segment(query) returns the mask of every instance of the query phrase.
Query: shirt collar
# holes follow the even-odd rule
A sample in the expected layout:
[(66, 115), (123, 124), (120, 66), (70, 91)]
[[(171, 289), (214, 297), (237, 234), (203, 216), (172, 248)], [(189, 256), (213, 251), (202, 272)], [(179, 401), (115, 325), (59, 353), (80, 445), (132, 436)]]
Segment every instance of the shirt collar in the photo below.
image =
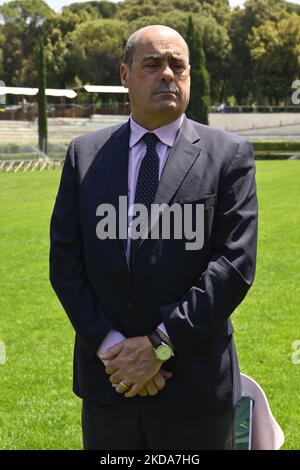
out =
[[(182, 124), (184, 117), (183, 113), (179, 118), (172, 122), (168, 124), (153, 130), (153, 131), (163, 144), (167, 145), (172, 147), (176, 138), (178, 131)], [(149, 132), (149, 130), (143, 127), (139, 124), (133, 119), (132, 115), (130, 115), (130, 139), (129, 144), (130, 148), (137, 144), (145, 134)]]

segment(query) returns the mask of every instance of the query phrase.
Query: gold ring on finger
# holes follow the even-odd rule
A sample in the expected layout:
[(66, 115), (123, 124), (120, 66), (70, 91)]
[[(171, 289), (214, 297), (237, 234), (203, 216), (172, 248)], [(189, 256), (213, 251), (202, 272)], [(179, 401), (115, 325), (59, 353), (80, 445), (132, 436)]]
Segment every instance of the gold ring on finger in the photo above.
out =
[(127, 389), (130, 387), (127, 385), (122, 381), (120, 381), (118, 385), (120, 385)]

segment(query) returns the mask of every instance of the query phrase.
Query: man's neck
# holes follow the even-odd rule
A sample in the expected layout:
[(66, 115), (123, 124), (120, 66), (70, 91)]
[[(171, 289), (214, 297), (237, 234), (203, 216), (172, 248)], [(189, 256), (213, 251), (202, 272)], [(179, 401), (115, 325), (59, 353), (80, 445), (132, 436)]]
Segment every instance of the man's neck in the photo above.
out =
[(150, 131), (152, 131), (159, 128), (164, 126), (170, 124), (178, 119), (183, 113), (170, 117), (170, 116), (163, 118), (165, 117), (160, 117), (154, 120), (148, 120), (136, 115), (132, 111), (131, 116), (135, 122), (146, 129)]

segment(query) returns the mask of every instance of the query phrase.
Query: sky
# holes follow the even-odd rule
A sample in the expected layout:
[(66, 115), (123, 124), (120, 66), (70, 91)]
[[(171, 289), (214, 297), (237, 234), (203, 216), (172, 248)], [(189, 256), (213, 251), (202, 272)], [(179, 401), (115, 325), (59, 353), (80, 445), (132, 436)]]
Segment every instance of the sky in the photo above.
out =
[[(48, 5), (53, 9), (56, 11), (60, 11), (62, 7), (75, 2), (76, 1), (86, 1), (84, 0), (45, 0)], [(243, 6), (244, 2), (244, 0), (229, 0), (231, 7), (242, 6)], [(289, 0), (293, 3), (300, 4), (300, 0)], [(0, 5), (7, 3), (7, 0), (0, 0)]]
[[(45, 0), (48, 5), (53, 9), (56, 11), (60, 11), (62, 7), (70, 4), (75, 2), (82, 1), (84, 2), (86, 0)], [(231, 7), (235, 7), (238, 6), (242, 7), (244, 3), (245, 0), (229, 0)], [(300, 0), (288, 0), (293, 3), (300, 4)], [(7, 0), (0, 0), (0, 5), (7, 3)]]

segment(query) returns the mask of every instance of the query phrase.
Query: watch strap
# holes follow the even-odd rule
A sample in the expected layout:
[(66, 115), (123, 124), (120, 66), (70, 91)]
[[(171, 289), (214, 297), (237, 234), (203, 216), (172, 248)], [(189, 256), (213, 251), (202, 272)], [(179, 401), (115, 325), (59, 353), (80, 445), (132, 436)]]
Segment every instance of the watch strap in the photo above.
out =
[(156, 349), (163, 343), (163, 341), (161, 337), (157, 331), (156, 330), (154, 331), (148, 335), (149, 339), (152, 344), (155, 350)]

